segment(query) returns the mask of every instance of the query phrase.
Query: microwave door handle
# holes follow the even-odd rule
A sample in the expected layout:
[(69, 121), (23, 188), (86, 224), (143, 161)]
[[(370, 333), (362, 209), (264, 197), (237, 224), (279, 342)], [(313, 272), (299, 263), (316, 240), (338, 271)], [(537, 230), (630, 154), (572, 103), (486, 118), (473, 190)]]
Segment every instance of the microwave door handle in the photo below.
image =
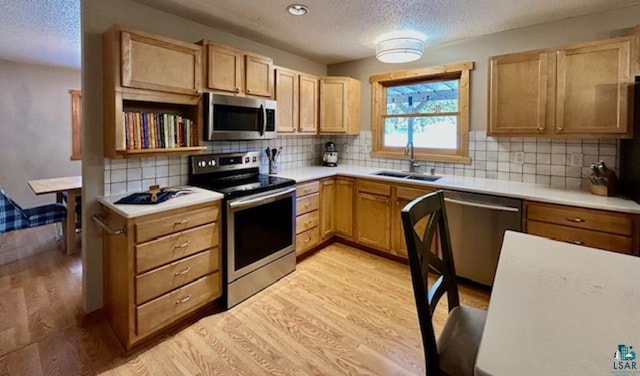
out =
[(267, 121), (266, 112), (266, 108), (261, 103), (260, 108), (260, 112), (262, 125), (260, 133), (260, 136), (263, 137), (266, 131), (266, 125)]

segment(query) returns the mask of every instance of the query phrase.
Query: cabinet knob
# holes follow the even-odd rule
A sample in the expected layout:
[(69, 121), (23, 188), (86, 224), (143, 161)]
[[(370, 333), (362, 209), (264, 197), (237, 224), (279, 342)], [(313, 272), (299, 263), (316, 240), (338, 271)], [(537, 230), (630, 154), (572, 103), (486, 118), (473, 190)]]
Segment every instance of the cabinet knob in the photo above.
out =
[(564, 129), (563, 126), (557, 126), (556, 129), (556, 133), (562, 133)]
[(246, 93), (251, 93), (251, 89), (246, 89)]
[(236, 87), (235, 86), (234, 91), (235, 93), (239, 93), (240, 92), (240, 88)]
[(542, 133), (543, 131), (544, 133), (545, 128), (544, 126), (538, 126), (538, 131)]

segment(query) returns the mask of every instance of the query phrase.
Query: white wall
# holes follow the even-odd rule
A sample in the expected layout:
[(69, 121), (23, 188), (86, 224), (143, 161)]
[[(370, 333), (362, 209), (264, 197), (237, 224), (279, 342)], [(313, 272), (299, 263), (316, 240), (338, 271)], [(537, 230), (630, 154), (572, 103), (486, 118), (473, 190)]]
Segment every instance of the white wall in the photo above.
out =
[(423, 57), (418, 61), (406, 64), (384, 64), (377, 61), (375, 57), (328, 66), (328, 74), (350, 76), (362, 81), (361, 129), (371, 129), (371, 88), (369, 77), (375, 74), (467, 61), (474, 61), (475, 67), (470, 76), (470, 86), (471, 90), (470, 103), (471, 114), (470, 129), (478, 131), (486, 130), (487, 116), (487, 102), (488, 60), (491, 56), (543, 48), (566, 45), (627, 35), (631, 28), (640, 23), (640, 5), (632, 7), (580, 17), (508, 31), (442, 45), (425, 48)]
[(23, 207), (55, 202), (55, 195), (36, 196), (27, 185), (27, 180), (72, 175), (79, 175), (81, 171), (81, 161), (70, 161), (71, 151), (71, 104), (70, 89), (80, 89), (80, 70), (74, 69), (0, 60), (0, 128), (2, 132), (0, 139), (0, 184), (8, 195)]

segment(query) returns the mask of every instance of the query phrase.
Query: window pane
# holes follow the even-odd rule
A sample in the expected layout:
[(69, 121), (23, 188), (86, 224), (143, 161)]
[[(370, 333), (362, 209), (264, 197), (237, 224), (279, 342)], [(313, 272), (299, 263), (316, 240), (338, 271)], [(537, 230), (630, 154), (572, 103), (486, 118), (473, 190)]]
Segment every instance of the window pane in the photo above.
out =
[(398, 86), (391, 86), (386, 88), (387, 100), (386, 110), (388, 115), (401, 114), (423, 113), (428, 114), (447, 112), (458, 112), (458, 97), (459, 80), (432, 81)]
[(408, 118), (386, 118), (384, 126), (383, 145), (386, 147), (405, 147), (408, 142)]
[(430, 116), (426, 117), (404, 117), (400, 118), (392, 117), (385, 118), (383, 144), (386, 147), (405, 147), (410, 139), (412, 140), (415, 148), (444, 149), (457, 149), (457, 116)]

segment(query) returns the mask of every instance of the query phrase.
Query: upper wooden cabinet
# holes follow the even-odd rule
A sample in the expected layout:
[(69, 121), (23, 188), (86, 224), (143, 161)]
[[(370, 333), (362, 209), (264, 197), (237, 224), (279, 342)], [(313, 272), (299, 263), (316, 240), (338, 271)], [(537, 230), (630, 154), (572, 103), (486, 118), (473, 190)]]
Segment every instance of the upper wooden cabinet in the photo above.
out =
[(201, 58), (202, 50), (200, 46), (147, 33), (115, 26), (111, 29), (113, 38), (119, 39), (120, 70), (121, 86), (124, 87), (183, 94), (199, 94), (201, 86)]
[(276, 67), (275, 72), (275, 98), (277, 101), (277, 122), (278, 132), (287, 133), (317, 133), (318, 115), (318, 77), (311, 75), (280, 67)]
[(628, 122), (628, 92), (630, 83), (631, 37), (618, 38), (581, 44), (560, 49), (551, 49), (490, 57), (488, 135), (542, 135), (549, 137), (628, 137), (632, 134)]
[[(187, 154), (207, 149), (201, 145), (202, 106), (201, 101), (201, 62), (202, 48), (197, 45), (115, 25), (103, 33), (103, 112), (104, 156), (111, 158), (120, 158), (175, 154)], [(169, 140), (164, 137), (171, 128), (179, 138)]]
[(273, 94), (273, 62), (271, 58), (249, 52), (239, 50), (229, 46), (217, 44), (204, 40), (198, 43), (205, 48), (206, 60), (205, 70), (206, 74), (206, 88), (213, 91), (242, 96), (258, 96), (271, 98)]
[(319, 134), (359, 134), (360, 130), (360, 106), (361, 99), (360, 97), (361, 85), (360, 81), (349, 77), (339, 77), (324, 77), (320, 79), (320, 113)]

